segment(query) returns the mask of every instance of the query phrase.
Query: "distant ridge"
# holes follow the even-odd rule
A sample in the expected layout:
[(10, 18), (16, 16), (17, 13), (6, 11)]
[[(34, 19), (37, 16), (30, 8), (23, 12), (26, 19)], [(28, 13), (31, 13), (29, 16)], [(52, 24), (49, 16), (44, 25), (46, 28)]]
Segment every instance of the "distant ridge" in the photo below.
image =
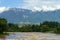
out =
[(44, 10), (38, 11), (33, 11), (28, 9), (16, 8), (9, 8), (9, 10), (5, 11), (1, 13), (0, 12), (0, 17), (5, 18), (9, 21), (7, 22), (14, 23), (26, 22), (35, 23), (39, 23), (45, 21), (55, 21), (60, 22), (60, 8), (59, 10), (49, 11), (42, 11)]

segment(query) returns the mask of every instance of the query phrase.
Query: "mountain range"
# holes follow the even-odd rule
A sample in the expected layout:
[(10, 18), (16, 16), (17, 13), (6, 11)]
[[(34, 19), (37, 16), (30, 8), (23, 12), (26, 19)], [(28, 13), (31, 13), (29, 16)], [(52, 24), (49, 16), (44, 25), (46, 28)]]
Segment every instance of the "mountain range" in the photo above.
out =
[(39, 11), (35, 10), (37, 11), (33, 11), (28, 9), (16, 8), (9, 8), (9, 10), (5, 11), (1, 13), (0, 12), (0, 17), (3, 18), (8, 19), (6, 20), (10, 23), (40, 23), (46, 21), (55, 21), (60, 22), (60, 9), (52, 11), (42, 11), (44, 10)]

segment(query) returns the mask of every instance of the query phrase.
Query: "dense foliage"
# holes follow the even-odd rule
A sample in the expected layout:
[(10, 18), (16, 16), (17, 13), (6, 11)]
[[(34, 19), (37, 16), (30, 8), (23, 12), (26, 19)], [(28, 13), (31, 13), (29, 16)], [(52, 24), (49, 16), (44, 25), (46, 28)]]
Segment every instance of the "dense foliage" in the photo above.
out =
[(37, 25), (33, 24), (31, 25), (29, 24), (30, 25), (25, 25), (19, 28), (19, 32), (47, 32), (56, 33), (60, 33), (60, 23), (56, 22), (48, 21), (44, 21), (46, 22), (40, 23), (40, 25), (35, 24)]
[(0, 18), (0, 33), (2, 33), (7, 30), (8, 26), (7, 24), (7, 20), (3, 18)]
[(18, 30), (19, 29), (17, 24), (8, 23), (9, 27), (7, 31), (10, 32), (17, 32)]
[(7, 20), (3, 18), (0, 18), (0, 33), (7, 32), (5, 31), (10, 32), (47, 32), (56, 33), (60, 33), (60, 23), (53, 21), (55, 22), (51, 21), (46, 21), (42, 23), (39, 24), (41, 25), (35, 24), (25, 24), (21, 26), (23, 27), (19, 27), (18, 24), (8, 23), (7, 24)]

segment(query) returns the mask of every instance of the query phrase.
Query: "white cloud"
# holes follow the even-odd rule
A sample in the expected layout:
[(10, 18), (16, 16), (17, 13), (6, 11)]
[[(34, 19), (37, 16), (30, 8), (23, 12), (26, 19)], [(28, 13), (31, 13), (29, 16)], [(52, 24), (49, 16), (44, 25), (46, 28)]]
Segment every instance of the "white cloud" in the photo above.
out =
[(4, 10), (5, 11), (9, 10), (9, 7), (0, 7), (0, 12), (1, 14)]
[(60, 1), (58, 0), (24, 0), (25, 4), (21, 6), (23, 7), (22, 8), (35, 10), (40, 10), (38, 11), (43, 10), (45, 11), (46, 9), (46, 11), (51, 10), (53, 10), (60, 9)]
[(42, 6), (42, 8), (41, 9), (45, 11), (49, 11), (50, 10), (51, 11), (56, 10), (56, 7), (46, 6)]

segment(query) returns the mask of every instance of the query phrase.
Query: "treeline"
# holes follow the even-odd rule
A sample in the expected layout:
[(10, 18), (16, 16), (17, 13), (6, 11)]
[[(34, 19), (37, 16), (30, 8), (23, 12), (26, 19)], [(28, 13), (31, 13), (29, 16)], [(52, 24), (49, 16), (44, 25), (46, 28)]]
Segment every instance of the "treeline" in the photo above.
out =
[(48, 32), (55, 33), (59, 33), (60, 35), (60, 23), (53, 21), (55, 22), (51, 21), (46, 21), (42, 23), (39, 24), (41, 25), (33, 24), (26, 24), (21, 26), (23, 27), (19, 27), (18, 24), (8, 23), (7, 24), (7, 20), (3, 18), (0, 18), (0, 33), (7, 32)]
[(60, 33), (60, 23), (56, 22), (48, 21), (44, 21), (46, 22), (40, 23), (40, 25), (35, 24), (37, 25), (33, 24), (25, 25), (19, 28), (19, 32), (45, 32), (56, 33)]

